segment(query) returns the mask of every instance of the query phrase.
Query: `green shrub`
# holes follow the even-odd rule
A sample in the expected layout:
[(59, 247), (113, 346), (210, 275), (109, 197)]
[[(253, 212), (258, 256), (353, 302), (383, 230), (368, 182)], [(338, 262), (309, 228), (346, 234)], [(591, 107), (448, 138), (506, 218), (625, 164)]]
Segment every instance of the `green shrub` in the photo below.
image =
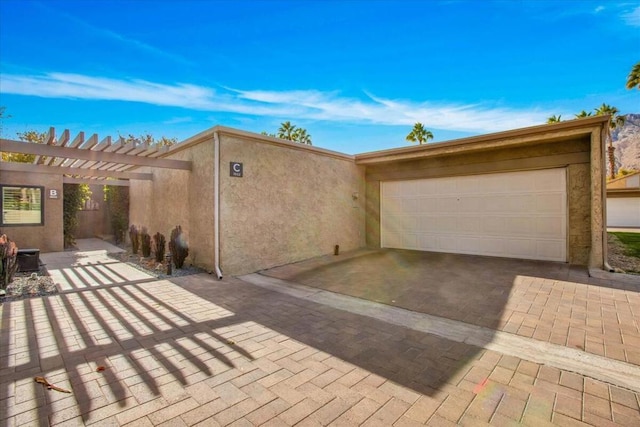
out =
[(77, 217), (77, 213), (91, 196), (91, 192), (88, 185), (84, 184), (63, 184), (63, 225), (64, 247), (72, 247), (75, 243), (75, 234), (78, 222)]
[(128, 187), (122, 186), (112, 186), (106, 185), (104, 188), (104, 192), (105, 202), (110, 220), (112, 230), (116, 244), (124, 243), (126, 232), (129, 226), (129, 196)]

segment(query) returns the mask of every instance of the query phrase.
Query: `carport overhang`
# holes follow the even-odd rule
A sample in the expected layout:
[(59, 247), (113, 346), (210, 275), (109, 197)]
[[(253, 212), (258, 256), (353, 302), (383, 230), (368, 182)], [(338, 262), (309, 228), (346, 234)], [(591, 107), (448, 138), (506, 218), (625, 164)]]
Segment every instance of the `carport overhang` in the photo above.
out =
[[(382, 177), (376, 175), (377, 166), (391, 166), (398, 165), (398, 170), (386, 173), (386, 179), (417, 179), (427, 177), (442, 177), (459, 175), (463, 173), (481, 174), (496, 170), (511, 171), (558, 167), (566, 166), (574, 162), (589, 163), (590, 181), (589, 186), (591, 195), (590, 230), (591, 238), (588, 265), (589, 269), (610, 269), (607, 263), (606, 232), (606, 188), (605, 143), (607, 138), (610, 116), (597, 116), (583, 119), (579, 119), (460, 139), (449, 141), (360, 154), (355, 156), (356, 164), (367, 166), (367, 181), (380, 181)], [(588, 152), (576, 153), (565, 153), (545, 158), (525, 157), (515, 160), (488, 162), (474, 165), (470, 168), (443, 167), (424, 171), (400, 171), (400, 165), (407, 162), (449, 157), (459, 155), (479, 154), (502, 149), (518, 149), (522, 147), (561, 143), (570, 140), (588, 141), (589, 147)]]

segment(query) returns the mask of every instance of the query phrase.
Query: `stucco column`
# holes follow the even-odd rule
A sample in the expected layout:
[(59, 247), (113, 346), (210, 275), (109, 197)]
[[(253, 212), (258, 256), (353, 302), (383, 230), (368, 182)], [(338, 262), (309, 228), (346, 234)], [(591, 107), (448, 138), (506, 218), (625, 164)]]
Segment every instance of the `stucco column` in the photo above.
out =
[(381, 248), (381, 239), (380, 196), (380, 181), (367, 181), (366, 183), (365, 228), (366, 239), (365, 240), (367, 247), (377, 248)]
[(589, 262), (589, 268), (600, 269), (604, 269), (604, 265), (606, 253), (604, 246), (604, 236), (606, 231), (605, 214), (606, 201), (604, 198), (605, 178), (604, 155), (605, 151), (604, 134), (601, 126), (594, 129), (591, 133), (591, 194), (592, 198), (591, 209), (591, 248)]

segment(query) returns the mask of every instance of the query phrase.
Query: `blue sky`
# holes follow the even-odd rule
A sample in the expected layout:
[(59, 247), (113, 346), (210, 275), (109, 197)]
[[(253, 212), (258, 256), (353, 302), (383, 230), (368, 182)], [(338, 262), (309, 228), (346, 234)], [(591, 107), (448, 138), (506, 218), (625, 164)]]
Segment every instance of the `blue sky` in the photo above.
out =
[(32, 129), (45, 131), (49, 126), (103, 136), (149, 133), (181, 140), (218, 124), (255, 132), (275, 132), (281, 122), (288, 120), (308, 130), (316, 146), (353, 154), (408, 145), (404, 138), (415, 122), (420, 121), (441, 141), (544, 123), (552, 113), (568, 118), (583, 109), (591, 110), (604, 102), (616, 106), (623, 113), (640, 113), (640, 91), (624, 89), (629, 69), (640, 60), (640, 1), (477, 1), (203, 1), (52, 1), (0, 0), (0, 104), (12, 118), (3, 120), (3, 138), (15, 138), (15, 133)]

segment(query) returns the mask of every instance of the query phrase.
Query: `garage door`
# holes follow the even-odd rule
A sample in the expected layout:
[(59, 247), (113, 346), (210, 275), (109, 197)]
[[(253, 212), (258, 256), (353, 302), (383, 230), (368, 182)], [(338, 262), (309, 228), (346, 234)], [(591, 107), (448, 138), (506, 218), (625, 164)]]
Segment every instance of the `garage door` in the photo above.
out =
[(390, 181), (381, 183), (381, 243), (382, 247), (543, 260), (566, 261), (566, 177), (565, 168), (544, 170), (404, 181)]
[(640, 227), (640, 197), (633, 198), (607, 198), (607, 226), (612, 227)]

